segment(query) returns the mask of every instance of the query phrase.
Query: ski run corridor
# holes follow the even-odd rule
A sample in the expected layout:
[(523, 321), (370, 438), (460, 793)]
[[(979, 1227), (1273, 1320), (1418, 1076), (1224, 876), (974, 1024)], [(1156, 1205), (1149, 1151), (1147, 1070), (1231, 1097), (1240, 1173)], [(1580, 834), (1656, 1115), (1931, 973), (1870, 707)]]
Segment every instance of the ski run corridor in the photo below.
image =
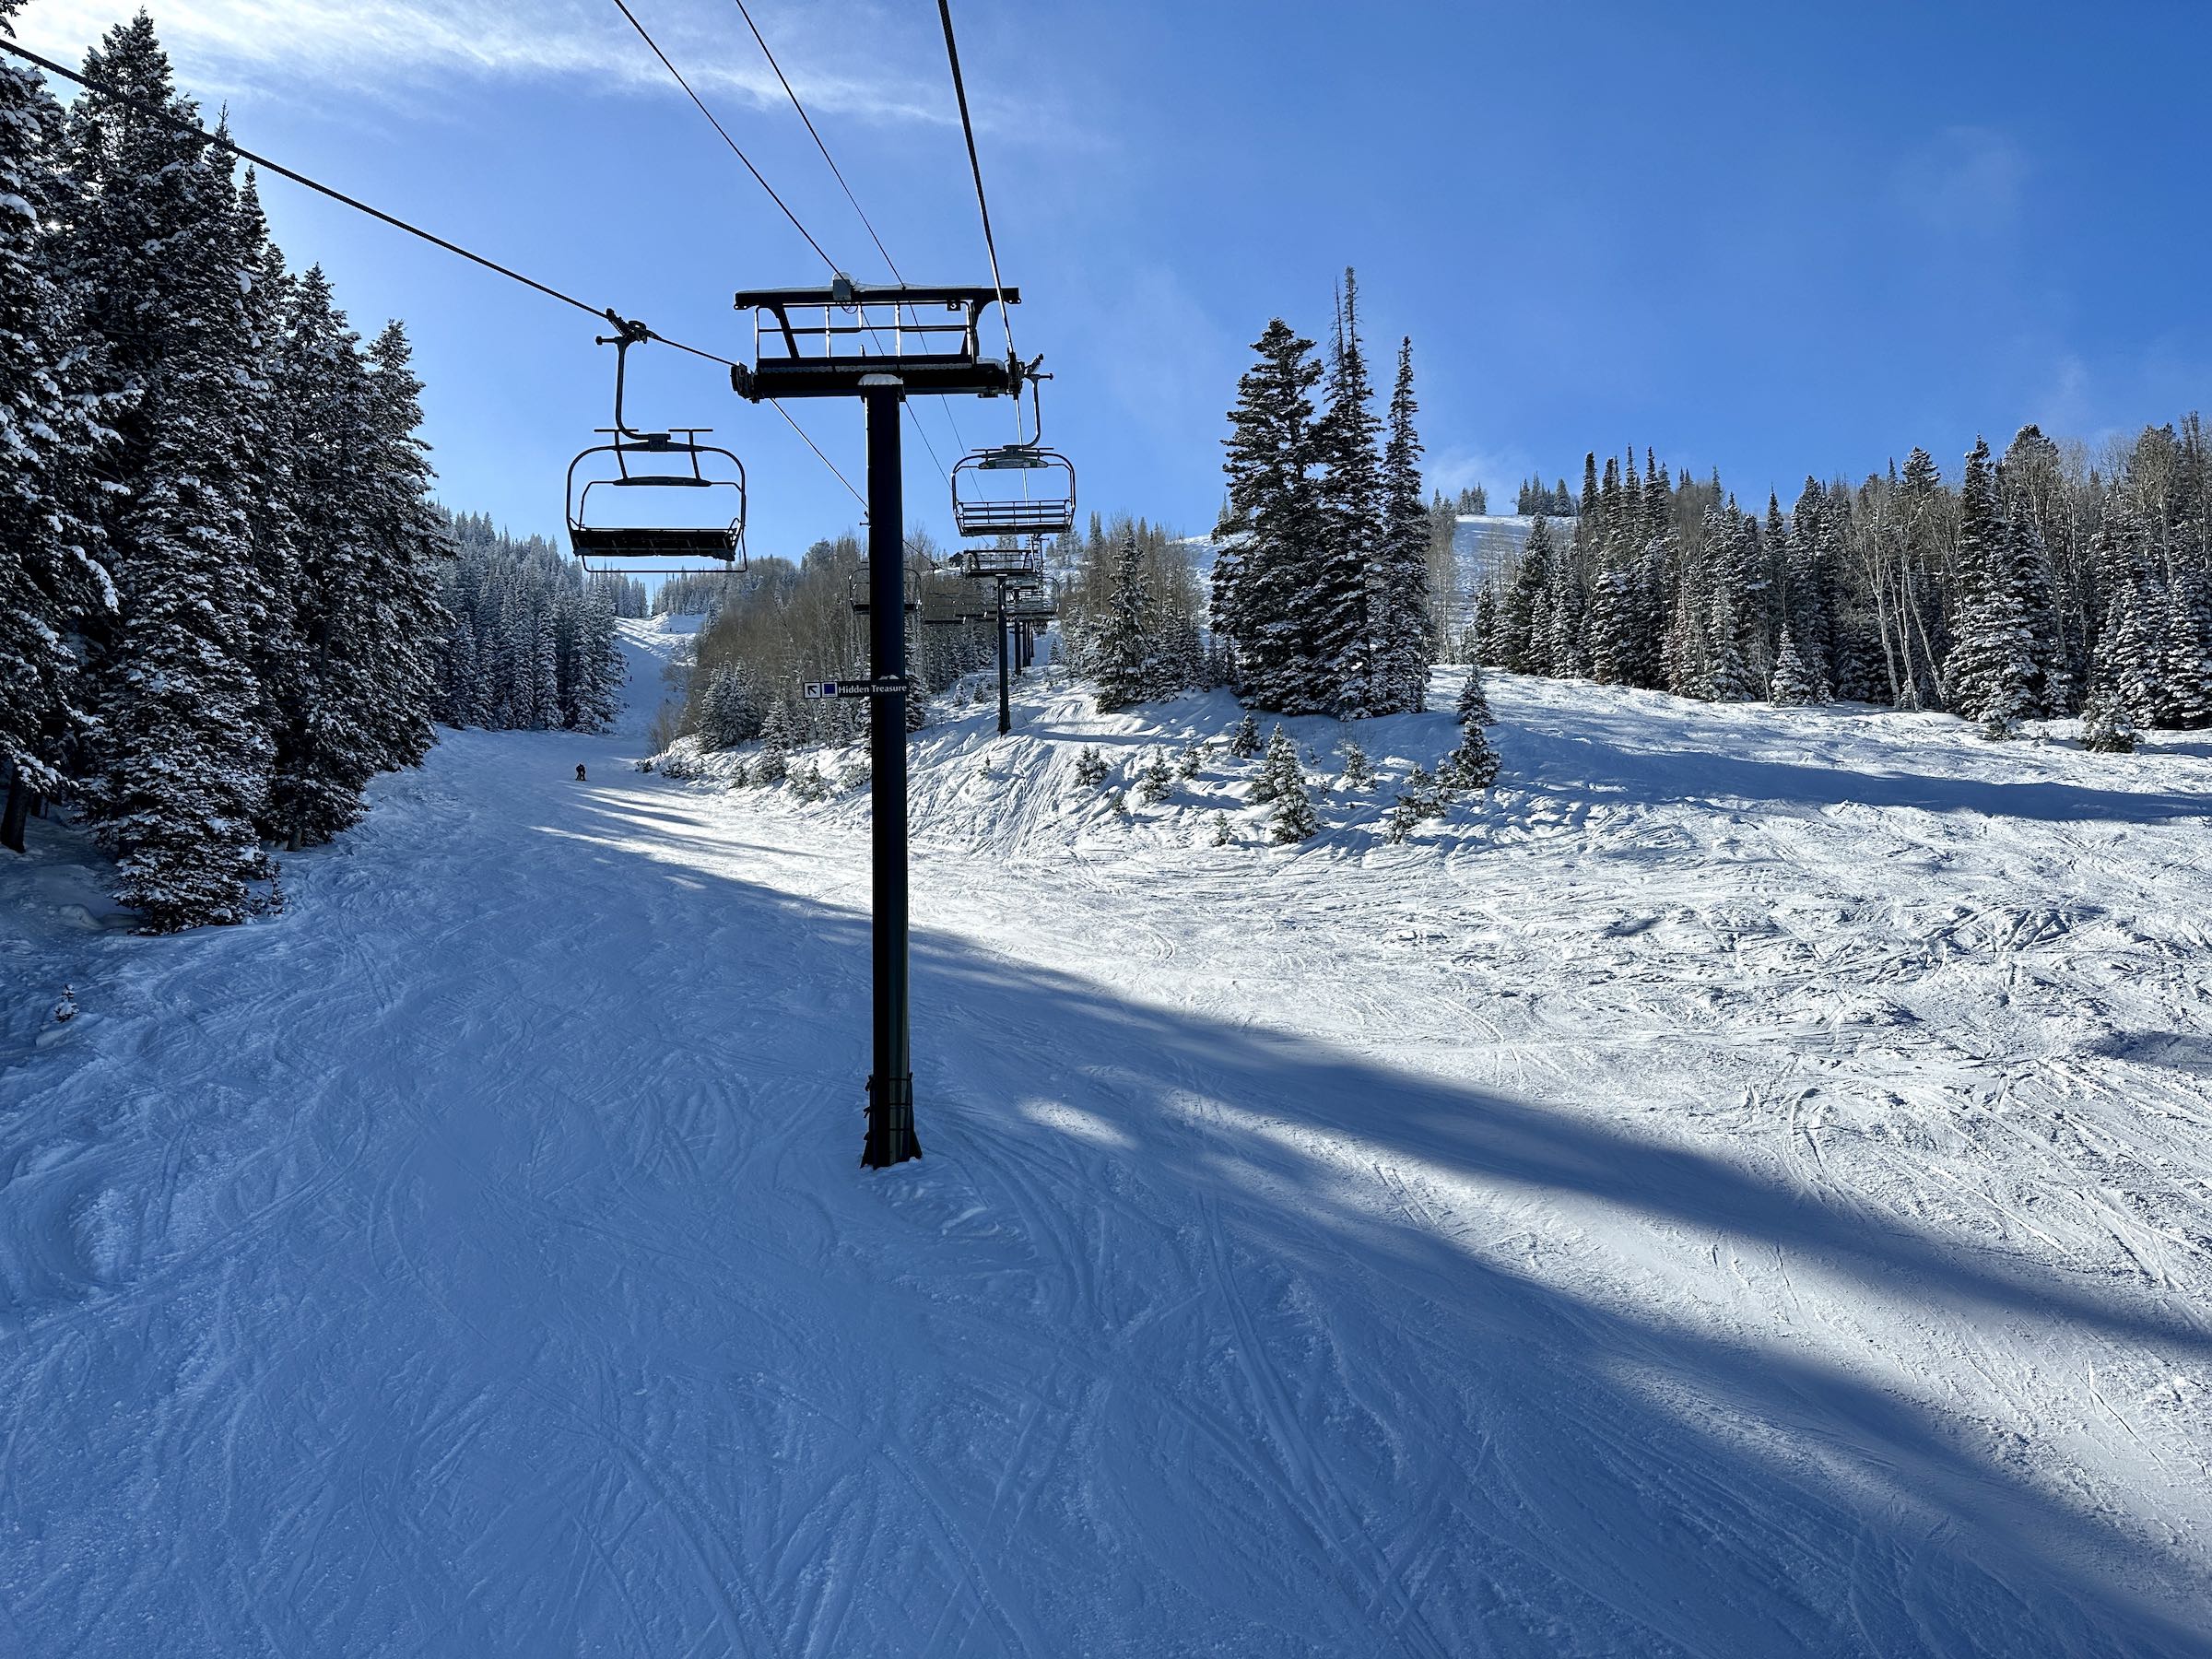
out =
[[(424, 769), (382, 779), (359, 828), (285, 864), (286, 910), (241, 927), (135, 937), (78, 833), (47, 820), (0, 881), (0, 1655), (2171, 1655), (2212, 1653), (2212, 744), (2158, 734), (2134, 757), (1980, 739), (1947, 715), (1716, 704), (1492, 673), (1501, 783), (1391, 845), (1381, 820), (1407, 769), (1450, 748), (1461, 670), (1438, 670), (1427, 715), (1284, 723), (1320, 771), (1354, 730), (1382, 775), (1364, 794), (1332, 789), (1314, 841), (1275, 848), (1222, 742), (1240, 714), (1220, 692), (1104, 716), (1056, 669), (1023, 677), (1009, 739), (963, 693), (913, 739), (917, 1163), (860, 1169), (870, 987), (866, 792), (805, 805), (789, 793), (638, 770), (679, 628), (626, 622), (630, 708), (613, 735), (447, 732)], [(1196, 736), (1215, 740), (1201, 774), (1122, 818), (1108, 793)], [(1115, 769), (1103, 790), (1072, 781), (1087, 743)]]

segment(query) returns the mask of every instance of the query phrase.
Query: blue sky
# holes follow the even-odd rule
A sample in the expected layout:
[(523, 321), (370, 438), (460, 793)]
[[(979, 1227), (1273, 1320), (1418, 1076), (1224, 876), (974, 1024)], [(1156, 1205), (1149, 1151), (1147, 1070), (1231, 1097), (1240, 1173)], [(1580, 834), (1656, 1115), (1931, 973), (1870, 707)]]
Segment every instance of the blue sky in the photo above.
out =
[[(1646, 446), (1754, 497), (1815, 473), (1861, 475), (1921, 442), (1951, 474), (1978, 430), (1999, 441), (2025, 419), (2093, 441), (2202, 405), (2212, 372), (2202, 66), (2212, 58), (2212, 13), (2196, 5), (2005, 6), (1051, 5), (957, 0), (1005, 276), (1025, 290), (1016, 338), (1048, 359), (1048, 434), (1078, 460), (1085, 504), (1204, 530), (1220, 501), (1219, 436), (1248, 344), (1275, 313), (1318, 335), (1340, 267), (1358, 265), (1374, 355), (1412, 335), (1431, 478), (1504, 489), (1531, 468), (1575, 478), (1585, 448)], [(229, 107), (240, 140), (670, 335), (739, 355), (733, 288), (821, 280), (823, 268), (605, 0), (195, 0), (151, 6), (187, 88)], [(524, 530), (558, 527), (561, 469), (606, 416), (611, 353), (592, 347), (590, 321), (272, 180), (270, 217), (293, 264), (324, 263), (359, 325), (400, 314), (417, 338), (443, 497)], [(932, 5), (925, 0), (752, 7), (908, 278), (980, 282), (986, 270)], [(633, 0), (633, 7), (830, 253), (864, 279), (886, 275), (728, 0)], [(756, 552), (787, 552), (854, 522), (854, 503), (770, 412), (734, 399), (715, 368), (665, 353), (638, 365), (641, 418), (712, 424), (749, 462)], [(30, 0), (20, 38), (72, 60), (125, 5)], [(858, 410), (819, 404), (794, 411), (858, 482)], [(947, 534), (942, 480), (909, 429), (909, 520)], [(969, 443), (1000, 437), (1006, 406), (964, 404), (952, 416)], [(947, 465), (957, 445), (944, 410), (919, 411)]]

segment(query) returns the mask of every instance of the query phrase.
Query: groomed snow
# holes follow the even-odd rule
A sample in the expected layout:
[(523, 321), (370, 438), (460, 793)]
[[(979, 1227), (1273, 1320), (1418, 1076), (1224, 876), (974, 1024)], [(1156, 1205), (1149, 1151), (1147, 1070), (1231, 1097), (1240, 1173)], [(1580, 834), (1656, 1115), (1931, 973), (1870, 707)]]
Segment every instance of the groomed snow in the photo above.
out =
[[(1379, 837), (1390, 783), (1453, 740), (1441, 713), (1360, 724), (1386, 786), (1324, 805), (1321, 840), (1272, 849), (1225, 758), (1125, 822), (1069, 778), (1079, 746), (1099, 744), (1125, 786), (1150, 747), (1225, 735), (1236, 711), (1218, 696), (1100, 718), (1076, 687), (1030, 678), (1010, 740), (967, 707), (915, 740), (917, 1165), (858, 1169), (868, 1000), (865, 807), (632, 771), (672, 635), (635, 626), (632, 718), (618, 735), (453, 733), (336, 846), (287, 861), (288, 912), (247, 927), (149, 940), (124, 934), (51, 825), (0, 887), (0, 1653), (2172, 1655), (2212, 1652), (2212, 1253), (2211, 750), (2173, 741), (2136, 758), (1980, 741), (1945, 717), (1730, 707), (1492, 675), (1506, 783), (1399, 847)], [(51, 1023), (65, 981), (84, 1011)]]

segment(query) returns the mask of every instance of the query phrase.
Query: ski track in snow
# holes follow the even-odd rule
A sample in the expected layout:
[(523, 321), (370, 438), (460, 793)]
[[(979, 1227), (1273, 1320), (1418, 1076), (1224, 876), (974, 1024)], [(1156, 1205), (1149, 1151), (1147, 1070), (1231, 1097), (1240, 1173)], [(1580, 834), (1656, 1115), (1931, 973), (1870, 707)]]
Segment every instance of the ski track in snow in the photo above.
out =
[[(1271, 849), (1225, 758), (1124, 824), (1068, 781), (1077, 747), (1098, 742), (1126, 783), (1148, 749), (1234, 724), (1218, 695), (1107, 718), (1051, 677), (1030, 677), (1011, 739), (969, 708), (915, 738), (915, 1036), (924, 1160), (877, 1175), (857, 1169), (868, 1005), (865, 809), (635, 772), (668, 634), (631, 625), (633, 709), (615, 735), (448, 733), (424, 770), (379, 782), (364, 825), (287, 866), (289, 911), (250, 926), (149, 941), (117, 930), (66, 841), (1, 869), (0, 1653), (2170, 1655), (2212, 1653), (2212, 1044), (2206, 989), (2211, 748), (2175, 742), (2133, 759), (1980, 742), (1941, 716), (1719, 707), (1492, 675), (1506, 783), (1399, 848), (1378, 837), (1388, 789), (1327, 804), (1318, 842)], [(1390, 776), (1450, 747), (1450, 720), (1427, 714), (1358, 727)], [(44, 1023), (65, 978), (85, 1012)], [(1241, 844), (1206, 844), (1224, 806)]]

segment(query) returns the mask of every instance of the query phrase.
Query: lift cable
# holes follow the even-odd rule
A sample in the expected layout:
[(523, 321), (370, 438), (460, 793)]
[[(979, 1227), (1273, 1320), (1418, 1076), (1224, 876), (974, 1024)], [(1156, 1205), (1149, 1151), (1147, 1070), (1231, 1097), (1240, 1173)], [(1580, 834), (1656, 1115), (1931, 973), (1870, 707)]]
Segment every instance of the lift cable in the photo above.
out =
[[(937, 0), (950, 71), (972, 174), (994, 286), (997, 295), (1010, 358), (1016, 355), (1008, 306), (1006, 302), (975, 139), (958, 53), (948, 0)], [(1014, 399), (1017, 436), (1021, 432), (1019, 398)]]
[[(88, 90), (337, 202), (502, 276), (622, 329), (630, 325), (615, 309), (596, 306), (453, 242), (243, 147), (221, 133), (209, 133), (194, 121), (89, 77), (1, 36), (0, 50)], [(668, 337), (646, 327), (643, 337), (725, 367), (736, 367), (731, 359)], [(865, 500), (782, 406), (773, 405), (842, 485), (865, 505)]]
[(776, 399), (766, 400), (802, 439), (816, 455), (861, 506), (865, 520), (867, 505), (866, 499), (833, 464), (811, 437)]
[[(744, 0), (733, 1), (823, 159), (895, 280), (904, 284), (905, 278), (827, 146)], [(967, 447), (952, 414), (949, 399), (940, 394), (936, 401), (948, 424), (957, 447), (964, 451)], [(937, 460), (933, 448), (932, 460)]]
[(835, 271), (835, 263), (709, 109), (630, 10), (625, 0), (614, 0), (617, 7), (725, 143), (812, 249)]
[[(687, 80), (623, 0), (613, 0), (618, 10), (724, 141), (807, 243), (835, 275), (839, 270), (837, 264), (768, 181)], [(949, 482), (949, 477), (919, 419), (909, 405), (908, 414), (940, 475)], [(877, 344), (880, 349), (882, 343), (878, 335)]]

